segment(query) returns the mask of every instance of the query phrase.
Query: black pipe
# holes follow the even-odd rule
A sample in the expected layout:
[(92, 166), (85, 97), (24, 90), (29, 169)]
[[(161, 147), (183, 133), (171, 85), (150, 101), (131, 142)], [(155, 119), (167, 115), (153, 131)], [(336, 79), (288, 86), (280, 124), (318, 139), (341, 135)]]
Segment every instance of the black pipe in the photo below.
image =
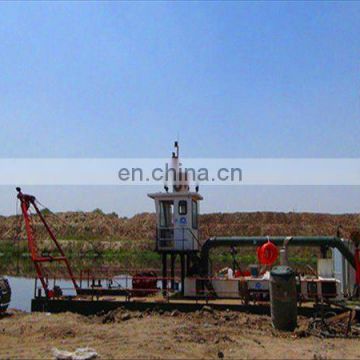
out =
[[(278, 246), (281, 246), (288, 237), (284, 236), (280, 236), (270, 237), (263, 236), (259, 237), (216, 237), (210, 238), (203, 244), (200, 255), (200, 274), (203, 276), (209, 276), (209, 254), (211, 249), (215, 247), (219, 247), (223, 246), (227, 247), (236, 246), (260, 246), (269, 240)], [(352, 252), (340, 237), (332, 237), (320, 236), (316, 237), (296, 236), (291, 238), (289, 245), (294, 246), (330, 247), (338, 249), (345, 258), (352, 266), (355, 270), (355, 264), (354, 255)]]

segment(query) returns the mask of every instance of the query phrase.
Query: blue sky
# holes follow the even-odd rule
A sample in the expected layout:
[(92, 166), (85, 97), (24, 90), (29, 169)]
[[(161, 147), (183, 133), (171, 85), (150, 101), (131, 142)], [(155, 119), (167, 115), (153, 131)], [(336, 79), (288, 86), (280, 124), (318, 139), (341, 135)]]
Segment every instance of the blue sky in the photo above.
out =
[[(163, 157), (170, 153), (173, 139), (179, 136), (184, 157), (359, 157), (360, 109), (359, 95), (360, 81), (360, 3), (354, 2), (252, 2), (99, 2), (9, 3), (1, 2), (0, 7), (0, 157)], [(240, 188), (212, 187), (203, 191), (207, 199), (203, 211), (266, 210), (302, 210), (335, 212), (360, 211), (360, 188)], [(30, 188), (56, 209), (89, 209), (98, 207), (128, 215), (144, 210), (152, 210), (152, 204), (145, 196), (148, 188), (116, 188)], [(13, 213), (13, 190), (3, 186), (0, 190), (0, 213)]]

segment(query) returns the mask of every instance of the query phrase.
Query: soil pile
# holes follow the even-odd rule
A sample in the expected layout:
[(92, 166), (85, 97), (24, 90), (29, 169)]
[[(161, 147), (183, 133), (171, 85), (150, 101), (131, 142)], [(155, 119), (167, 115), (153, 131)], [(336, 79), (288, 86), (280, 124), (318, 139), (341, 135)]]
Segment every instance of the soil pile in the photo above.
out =
[[(18, 313), (0, 318), (0, 358), (40, 359), (52, 357), (52, 349), (55, 347), (61, 350), (74, 351), (78, 348), (90, 347), (95, 349), (101, 358), (112, 359), (139, 358), (143, 359), (158, 358), (166, 359), (185, 358), (235, 359), (244, 358), (267, 359), (271, 358), (304, 359), (358, 358), (358, 339), (321, 339), (309, 336), (301, 337), (295, 333), (279, 333), (272, 329), (269, 317), (240, 313), (226, 312), (215, 312), (208, 310), (185, 314), (179, 312), (161, 313), (155, 311), (140, 313), (120, 309), (113, 312), (112, 320), (105, 320), (110, 314), (104, 314), (92, 317), (85, 317), (71, 313), (55, 314), (34, 313), (30, 314)], [(308, 320), (300, 319), (300, 323)]]
[[(212, 236), (231, 236), (240, 235), (244, 236), (301, 235), (335, 235), (340, 224), (342, 227), (342, 236), (347, 238), (354, 229), (360, 229), (360, 214), (348, 214), (338, 215), (310, 213), (287, 213), (265, 212), (239, 213), (221, 213), (205, 214), (200, 216), (200, 234), (202, 241)], [(43, 212), (60, 240), (113, 240), (120, 241), (131, 246), (132, 242), (137, 241), (136, 247), (152, 249), (155, 235), (155, 214), (151, 213), (138, 214), (130, 218), (118, 217), (116, 213), (104, 214), (100, 209), (92, 212), (71, 212), (57, 213), (55, 217), (46, 210)], [(13, 216), (6, 217), (0, 216), (0, 240), (13, 240), (19, 233), (19, 237), (25, 239), (24, 226), (19, 232), (19, 217)], [(35, 215), (33, 221), (36, 233), (39, 238), (46, 236), (46, 232)]]

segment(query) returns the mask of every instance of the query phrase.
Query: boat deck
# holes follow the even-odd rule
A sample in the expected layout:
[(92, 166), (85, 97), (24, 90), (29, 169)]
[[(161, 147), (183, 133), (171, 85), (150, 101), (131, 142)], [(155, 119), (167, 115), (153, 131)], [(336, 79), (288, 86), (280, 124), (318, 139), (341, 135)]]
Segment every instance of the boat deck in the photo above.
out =
[[(38, 297), (33, 299), (31, 309), (33, 311), (56, 313), (65, 312), (69, 311), (86, 315), (92, 315), (113, 310), (119, 307), (125, 308), (129, 310), (136, 310), (140, 311), (153, 310), (171, 311), (176, 310), (183, 312), (191, 312), (200, 310), (206, 305), (210, 305), (213, 309), (223, 311), (229, 309), (230, 311), (249, 312), (248, 313), (270, 315), (270, 310), (269, 303), (244, 304), (238, 299), (202, 299), (180, 298), (165, 298), (159, 295), (140, 298), (128, 298), (124, 296), (103, 296), (97, 297), (81, 296), (67, 297), (52, 299), (48, 299), (44, 297)], [(298, 308), (298, 314), (304, 316), (312, 316), (319, 308), (312, 303), (306, 303)]]

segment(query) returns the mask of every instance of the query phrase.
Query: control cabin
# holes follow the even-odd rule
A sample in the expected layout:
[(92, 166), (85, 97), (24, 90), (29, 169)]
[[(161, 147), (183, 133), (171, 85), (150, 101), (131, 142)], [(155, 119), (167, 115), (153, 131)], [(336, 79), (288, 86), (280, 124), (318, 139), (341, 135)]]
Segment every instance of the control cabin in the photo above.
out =
[(159, 252), (190, 252), (199, 250), (198, 231), (199, 201), (203, 199), (201, 195), (196, 192), (184, 191), (186, 192), (178, 192), (154, 193), (147, 195), (151, 198), (155, 200), (156, 216), (156, 250)]

